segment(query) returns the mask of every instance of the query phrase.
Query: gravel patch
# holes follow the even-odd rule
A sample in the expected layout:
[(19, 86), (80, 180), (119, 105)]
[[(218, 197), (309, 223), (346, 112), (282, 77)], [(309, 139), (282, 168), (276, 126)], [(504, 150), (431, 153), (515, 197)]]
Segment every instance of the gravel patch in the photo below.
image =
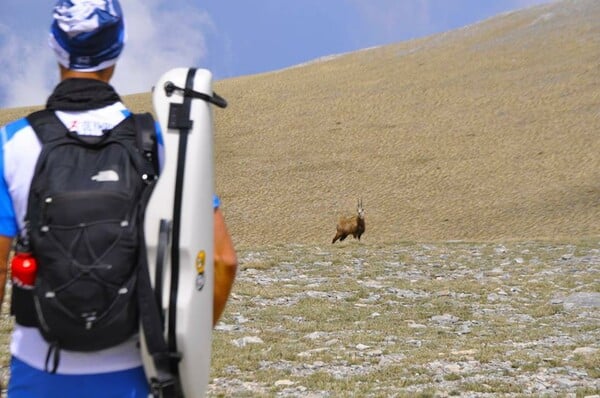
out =
[[(214, 364), (209, 396), (333, 397), (338, 396), (398, 397), (409, 396), (452, 396), (471, 397), (504, 396), (592, 397), (600, 393), (600, 242), (577, 245), (533, 242), (494, 244), (453, 243), (371, 247), (353, 243), (327, 250), (322, 247), (281, 247), (259, 252), (240, 252), (241, 271), (227, 313), (216, 329), (213, 357)], [(225, 351), (234, 351), (231, 357), (223, 358)]]

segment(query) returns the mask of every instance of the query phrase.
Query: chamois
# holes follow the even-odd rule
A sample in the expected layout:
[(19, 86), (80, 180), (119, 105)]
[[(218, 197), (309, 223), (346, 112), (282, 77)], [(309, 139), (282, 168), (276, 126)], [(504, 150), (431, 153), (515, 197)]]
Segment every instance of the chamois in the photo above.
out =
[(362, 205), (362, 199), (359, 199), (357, 206), (357, 215), (349, 217), (341, 217), (338, 222), (336, 228), (337, 231), (335, 236), (332, 241), (332, 244), (338, 240), (343, 241), (348, 235), (352, 235), (352, 236), (360, 241), (360, 237), (365, 231), (365, 212)]

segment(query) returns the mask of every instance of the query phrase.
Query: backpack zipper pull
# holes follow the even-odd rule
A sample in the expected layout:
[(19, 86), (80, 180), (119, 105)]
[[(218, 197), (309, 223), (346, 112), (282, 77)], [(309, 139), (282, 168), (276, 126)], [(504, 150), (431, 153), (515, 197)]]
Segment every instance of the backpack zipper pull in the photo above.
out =
[(90, 330), (93, 326), (93, 325), (96, 320), (97, 319), (95, 315), (93, 315), (86, 318), (86, 330)]

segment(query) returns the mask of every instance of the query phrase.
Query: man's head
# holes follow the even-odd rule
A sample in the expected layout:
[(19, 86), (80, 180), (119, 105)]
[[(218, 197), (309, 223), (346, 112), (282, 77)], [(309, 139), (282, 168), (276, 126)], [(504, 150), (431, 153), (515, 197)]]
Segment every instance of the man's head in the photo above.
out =
[(54, 9), (49, 41), (50, 46), (54, 51), (61, 66), (61, 71), (69, 71), (85, 73), (102, 71), (108, 69), (112, 70), (123, 48), (125, 40), (125, 28), (122, 10), (118, 0), (59, 0)]

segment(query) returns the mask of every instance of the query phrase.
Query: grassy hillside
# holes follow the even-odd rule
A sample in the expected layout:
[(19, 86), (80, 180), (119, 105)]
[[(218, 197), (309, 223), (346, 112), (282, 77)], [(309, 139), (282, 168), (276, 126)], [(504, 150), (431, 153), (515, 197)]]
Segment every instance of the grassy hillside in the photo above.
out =
[[(357, 198), (362, 197), (368, 218), (364, 241), (378, 243), (399, 241), (565, 239), (595, 236), (600, 233), (600, 110), (600, 2), (592, 0), (558, 2), (500, 16), (469, 27), (422, 39), (346, 54), (279, 71), (215, 82), (215, 90), (231, 103), (227, 110), (215, 109), (217, 186), (236, 243), (242, 247), (283, 243), (330, 244), (338, 214), (354, 212)], [(127, 101), (134, 110), (152, 109), (148, 93), (127, 97)], [(11, 110), (0, 113), (2, 122), (24, 110)]]

